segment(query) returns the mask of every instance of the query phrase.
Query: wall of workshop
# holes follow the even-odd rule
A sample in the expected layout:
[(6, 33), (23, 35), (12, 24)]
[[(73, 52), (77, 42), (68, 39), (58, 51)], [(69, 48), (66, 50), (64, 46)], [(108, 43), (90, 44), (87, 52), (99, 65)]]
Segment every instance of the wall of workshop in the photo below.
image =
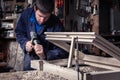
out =
[(91, 31), (89, 28), (88, 24), (87, 23), (89, 20), (90, 22), (90, 17), (92, 9), (90, 9), (91, 7), (90, 3), (88, 1), (82, 0), (69, 0), (65, 2), (70, 4), (65, 5), (66, 9), (65, 7), (65, 20), (66, 22), (65, 27), (67, 31), (78, 32), (82, 32), (80, 31), (86, 32)]
[(120, 19), (120, 10), (118, 9), (111, 9), (111, 31), (116, 30), (114, 31), (119, 31), (120, 33), (120, 21), (119, 23)]
[(81, 17), (77, 14), (76, 9), (76, 0), (67, 0), (69, 4), (65, 6), (67, 7), (66, 10), (68, 10), (64, 12), (66, 12), (65, 17), (66, 20), (64, 21), (66, 21), (65, 24), (66, 22), (65, 27), (66, 31), (76, 31), (76, 27), (78, 32), (79, 30), (80, 32), (81, 24)]

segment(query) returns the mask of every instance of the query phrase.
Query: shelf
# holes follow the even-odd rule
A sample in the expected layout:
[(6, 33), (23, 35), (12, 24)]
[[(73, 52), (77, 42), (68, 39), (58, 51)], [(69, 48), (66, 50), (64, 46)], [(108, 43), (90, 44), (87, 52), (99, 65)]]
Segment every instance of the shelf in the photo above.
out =
[[(2, 13), (14, 13), (14, 11), (5, 11)], [(17, 11), (19, 12), (15, 12), (18, 13), (22, 13), (22, 11)]]
[(4, 0), (4, 2), (7, 1), (14, 1), (12, 0)]
[(16, 40), (16, 37), (3, 37), (5, 38), (1, 37), (0, 39), (1, 41), (4, 40), (4, 41), (7, 40)]
[(0, 67), (4, 67), (8, 65), (7, 64), (6, 62), (0, 62)]
[(17, 19), (15, 18), (8, 18), (4, 19), (1, 19), (1, 21), (12, 21)]
[(6, 37), (2, 39), (11, 40), (16, 40), (16, 37)]

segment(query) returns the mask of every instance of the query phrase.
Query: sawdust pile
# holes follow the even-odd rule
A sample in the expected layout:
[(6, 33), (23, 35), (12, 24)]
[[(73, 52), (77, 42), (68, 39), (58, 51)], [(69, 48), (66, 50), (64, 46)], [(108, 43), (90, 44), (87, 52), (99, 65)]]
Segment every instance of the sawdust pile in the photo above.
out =
[(47, 72), (39, 71), (26, 71), (28, 72), (24, 71), (26, 72), (22, 71), (20, 72), (13, 72), (9, 73), (11, 72), (7, 73), (1, 73), (0, 76), (0, 80), (69, 80), (67, 79), (66, 79), (62, 77), (61, 77), (58, 75), (52, 74)]

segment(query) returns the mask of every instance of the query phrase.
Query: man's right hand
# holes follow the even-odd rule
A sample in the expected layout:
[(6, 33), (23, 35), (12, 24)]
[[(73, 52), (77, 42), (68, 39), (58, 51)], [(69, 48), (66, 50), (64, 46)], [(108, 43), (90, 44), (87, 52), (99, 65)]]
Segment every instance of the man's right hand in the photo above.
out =
[(29, 40), (26, 44), (26, 50), (27, 52), (31, 52), (33, 48), (32, 42), (30, 41)]

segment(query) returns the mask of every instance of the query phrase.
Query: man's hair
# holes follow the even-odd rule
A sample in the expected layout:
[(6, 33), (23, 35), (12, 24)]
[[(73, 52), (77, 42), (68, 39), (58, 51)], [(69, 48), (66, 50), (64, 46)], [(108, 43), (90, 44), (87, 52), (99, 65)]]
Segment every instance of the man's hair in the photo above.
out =
[(38, 11), (39, 10), (44, 13), (52, 13), (54, 9), (54, 0), (36, 0), (35, 3), (35, 7)]

